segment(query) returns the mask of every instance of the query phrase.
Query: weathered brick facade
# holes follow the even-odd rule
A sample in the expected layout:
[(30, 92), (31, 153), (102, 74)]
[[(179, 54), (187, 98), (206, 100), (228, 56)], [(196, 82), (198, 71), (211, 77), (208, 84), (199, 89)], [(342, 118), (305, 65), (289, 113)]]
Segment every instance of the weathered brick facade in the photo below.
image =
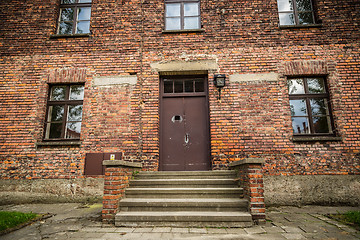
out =
[[(264, 175), (273, 175), (360, 174), (360, 30), (360, 5), (357, 0), (335, 1), (331, 0), (317, 1), (317, 14), (322, 23), (312, 27), (294, 28), (279, 28), (276, 0), (230, 1), (201, 0), (201, 15), (202, 31), (169, 33), (164, 32), (164, 1), (154, 0), (116, 0), (108, 1), (92, 0), (90, 36), (63, 38), (54, 37), (58, 15), (59, 1), (39, 0), (30, 1), (2, 0), (0, 4), (0, 161), (1, 179), (83, 178), (85, 154), (91, 152), (123, 152), (123, 160), (142, 162), (144, 170), (159, 170), (159, 76), (163, 73), (153, 64), (181, 63), (179, 64), (212, 62), (217, 68), (198, 69), (208, 73), (211, 159), (213, 169), (227, 168), (230, 162), (250, 157), (265, 158)], [(291, 124), (291, 117), (286, 77), (317, 75), (326, 76), (329, 88), (331, 105), (337, 137), (330, 140), (306, 141), (294, 141)], [(49, 83), (85, 83), (85, 92), (80, 145), (69, 143), (61, 145), (47, 145), (43, 143), (44, 125)], [(221, 93), (221, 99), (217, 100), (218, 92), (211, 80), (216, 73), (227, 74), (227, 84)], [(112, 78), (126, 79), (105, 85), (100, 83)], [(185, 69), (184, 74), (192, 71), (197, 69)], [(171, 70), (177, 75), (181, 71)], [(135, 82), (127, 81), (134, 78)]]

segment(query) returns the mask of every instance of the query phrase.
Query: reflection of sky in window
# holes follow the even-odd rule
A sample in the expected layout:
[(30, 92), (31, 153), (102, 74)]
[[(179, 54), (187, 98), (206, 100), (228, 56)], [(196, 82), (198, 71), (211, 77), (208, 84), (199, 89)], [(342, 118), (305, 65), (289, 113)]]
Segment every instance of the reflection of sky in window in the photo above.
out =
[(184, 29), (198, 29), (199, 27), (199, 18), (197, 17), (187, 17), (185, 18), (184, 19)]
[(169, 17), (176, 17), (180, 16), (180, 4), (176, 3), (177, 4), (166, 4), (166, 16)]
[(303, 84), (303, 80), (301, 79), (292, 79), (288, 81), (289, 93), (290, 94), (303, 94), (305, 93)]
[(79, 8), (78, 11), (78, 20), (90, 20), (91, 12), (91, 8), (89, 7), (82, 7), (84, 8)]
[(291, 115), (294, 116), (306, 116), (307, 114), (306, 103), (304, 99), (299, 99), (301, 100), (290, 100)]
[(292, 9), (292, 0), (278, 0), (278, 10), (281, 11), (291, 11)]
[(198, 3), (184, 3), (184, 16), (198, 16), (199, 14), (199, 10)]

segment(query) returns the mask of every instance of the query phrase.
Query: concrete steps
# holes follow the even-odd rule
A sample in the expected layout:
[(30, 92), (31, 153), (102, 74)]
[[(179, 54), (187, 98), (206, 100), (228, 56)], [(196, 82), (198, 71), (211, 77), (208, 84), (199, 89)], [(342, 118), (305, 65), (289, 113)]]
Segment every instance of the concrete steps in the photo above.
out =
[(247, 210), (248, 202), (242, 198), (243, 194), (243, 189), (237, 187), (234, 171), (205, 171), (201, 172), (142, 172), (137, 175), (135, 179), (130, 181), (130, 185), (125, 194), (125, 198), (120, 201), (119, 213), (115, 216), (115, 226), (155, 226), (202, 227), (206, 226), (213, 227), (244, 227), (252, 225), (252, 219)]

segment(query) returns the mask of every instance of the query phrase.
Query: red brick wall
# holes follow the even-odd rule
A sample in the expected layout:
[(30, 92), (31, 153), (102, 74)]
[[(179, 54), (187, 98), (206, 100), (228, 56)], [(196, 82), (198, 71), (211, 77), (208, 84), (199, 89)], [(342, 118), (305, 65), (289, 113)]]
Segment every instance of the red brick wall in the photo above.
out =
[[(216, 60), (219, 71), (209, 71), (210, 81), (214, 73), (230, 75), (237, 73), (279, 73), (279, 81), (261, 81), (231, 82), (223, 89), (220, 102), (216, 99), (217, 91), (209, 81), (211, 155), (214, 168), (226, 168), (229, 162), (247, 157), (262, 157), (266, 159), (265, 174), (360, 174), (359, 144), (360, 56), (359, 45), (360, 33), (358, 29), (360, 7), (356, 0), (338, 1), (318, 1), (318, 14), (323, 23), (319, 28), (279, 29), (276, 0), (236, 1), (201, 1), (202, 32), (169, 34), (163, 33), (163, 1), (138, 1), (123, 0), (105, 1), (93, 0), (90, 37), (72, 38), (49, 38), (55, 33), (58, 10), (58, 1), (19, 1), (5, 0), (0, 2), (0, 146), (1, 178), (73, 178), (82, 176), (86, 152), (124, 152), (124, 159), (135, 161), (140, 159), (147, 170), (157, 170), (159, 158), (159, 75), (149, 65), (154, 62), (175, 60), (179, 61)], [(335, 124), (342, 141), (299, 143), (293, 142), (286, 82), (286, 75), (291, 74), (289, 67), (297, 61), (304, 63), (313, 60), (320, 62), (316, 69), (326, 70), (329, 84)], [(85, 83), (84, 111), (80, 146), (62, 146), (36, 147), (36, 142), (41, 142), (46, 105), (47, 85), (53, 81), (71, 82), (76, 81)], [(109, 87), (100, 87), (93, 84), (94, 77), (127, 75), (136, 74), (139, 82), (135, 85), (121, 85)], [(76, 74), (72, 77), (55, 77), (57, 72)]]

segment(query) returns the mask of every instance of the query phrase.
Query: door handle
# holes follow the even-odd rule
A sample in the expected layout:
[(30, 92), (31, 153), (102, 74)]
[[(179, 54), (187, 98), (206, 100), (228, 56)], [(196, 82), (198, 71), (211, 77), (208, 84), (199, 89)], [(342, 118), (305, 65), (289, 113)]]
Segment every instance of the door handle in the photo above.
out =
[(189, 135), (187, 132), (185, 135), (184, 142), (185, 140), (185, 144), (188, 144), (189, 140)]

